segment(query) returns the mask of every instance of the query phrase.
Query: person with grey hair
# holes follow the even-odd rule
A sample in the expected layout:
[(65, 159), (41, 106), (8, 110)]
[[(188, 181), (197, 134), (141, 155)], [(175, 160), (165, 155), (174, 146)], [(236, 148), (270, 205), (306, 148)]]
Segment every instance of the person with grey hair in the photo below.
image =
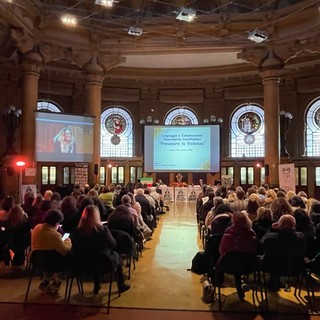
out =
[(130, 214), (130, 216), (134, 225), (137, 229), (138, 230), (140, 230), (139, 218), (137, 213), (135, 209), (131, 207), (133, 206), (131, 204), (132, 202), (131, 197), (128, 195), (123, 195), (121, 199), (122, 204), (128, 207)]
[(144, 236), (144, 239), (148, 240), (151, 239), (152, 231), (144, 221), (142, 216), (141, 213), (141, 207), (140, 203), (136, 202), (133, 193), (129, 192), (128, 195), (131, 199), (131, 206), (137, 213), (139, 221), (140, 229), (142, 232)]
[(237, 187), (236, 190), (236, 198), (230, 205), (234, 213), (235, 212), (239, 212), (243, 210), (247, 210), (248, 201), (249, 200), (245, 199), (245, 191), (241, 188), (243, 187)]
[(153, 209), (150, 203), (146, 197), (145, 196), (144, 189), (140, 188), (139, 187), (136, 191), (135, 200), (136, 201), (140, 204), (141, 208), (141, 214), (143, 218), (143, 220), (152, 231), (155, 227), (155, 220), (153, 214)]

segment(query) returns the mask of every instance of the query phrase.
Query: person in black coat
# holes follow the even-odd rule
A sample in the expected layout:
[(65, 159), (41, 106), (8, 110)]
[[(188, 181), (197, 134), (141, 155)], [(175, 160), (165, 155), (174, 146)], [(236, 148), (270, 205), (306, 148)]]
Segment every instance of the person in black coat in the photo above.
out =
[(144, 189), (140, 188), (136, 190), (135, 201), (139, 203), (141, 207), (141, 214), (145, 223), (147, 224), (149, 228), (153, 231), (153, 230), (155, 226), (155, 222), (153, 216), (153, 209), (150, 203), (146, 197), (144, 195)]
[(285, 214), (280, 217), (279, 221), (273, 224), (271, 229), (264, 235), (260, 241), (262, 247), (264, 251), (262, 262), (263, 268), (264, 271), (270, 274), (270, 281), (269, 285), (271, 289), (278, 290), (281, 284), (279, 275), (282, 275), (295, 270), (299, 270), (304, 268), (304, 259), (306, 247), (306, 239), (302, 232), (297, 232), (295, 229), (296, 220), (291, 214)]
[(118, 288), (119, 292), (123, 292), (129, 289), (129, 285), (125, 284), (123, 275), (122, 266), (119, 255), (113, 251), (116, 246), (116, 242), (107, 226), (101, 224), (100, 214), (97, 206), (93, 205), (88, 205), (83, 212), (78, 227), (72, 232), (70, 237), (72, 241), (72, 252), (71, 259), (73, 263), (80, 271), (84, 271), (92, 274), (94, 282), (94, 293), (97, 294), (101, 288), (100, 282), (103, 274), (108, 271), (107, 266), (110, 262), (112, 266), (117, 273)]
[(25, 259), (25, 250), (30, 246), (31, 240), (31, 227), (27, 216), (20, 205), (16, 205), (11, 208), (9, 218), (7, 222), (6, 228), (7, 240), (8, 248), (13, 251), (14, 255), (11, 262), (13, 266), (19, 266), (24, 265)]
[(133, 239), (137, 244), (139, 240), (138, 231), (135, 225), (134, 224), (133, 219), (130, 213), (129, 209), (130, 208), (125, 205), (120, 205), (115, 208), (115, 209), (110, 215), (108, 218), (108, 225), (109, 229), (114, 229), (121, 230), (127, 232)]

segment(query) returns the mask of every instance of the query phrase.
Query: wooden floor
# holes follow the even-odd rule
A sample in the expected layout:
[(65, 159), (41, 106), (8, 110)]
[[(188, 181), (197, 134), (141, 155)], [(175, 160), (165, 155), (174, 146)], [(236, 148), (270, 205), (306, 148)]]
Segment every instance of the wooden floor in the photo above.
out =
[[(26, 276), (19, 271), (14, 271), (9, 267), (0, 266), (0, 319), (52, 319), (100, 319), (108, 317), (113, 320), (122, 319), (187, 319), (234, 319), (236, 314), (236, 319), (266, 319), (283, 318), (289, 315), (295, 319), (307, 319), (317, 317), (317, 312), (312, 314), (307, 305), (298, 301), (291, 292), (283, 292), (269, 293), (269, 310), (268, 314), (261, 312), (262, 300), (253, 304), (251, 292), (246, 293), (245, 301), (240, 302), (233, 286), (232, 278), (227, 279), (223, 292), (223, 312), (218, 312), (218, 303), (207, 304), (202, 301), (202, 277), (189, 271), (194, 254), (201, 248), (198, 236), (195, 215), (195, 204), (182, 202), (170, 204), (170, 211), (163, 215), (155, 232), (152, 240), (148, 242), (133, 271), (130, 279), (131, 289), (119, 297), (114, 293), (112, 298), (110, 314), (106, 315), (107, 284), (103, 285), (101, 292), (97, 295), (92, 294), (92, 282), (85, 283), (85, 294), (81, 296), (77, 294), (76, 285), (72, 293), (71, 304), (67, 309), (63, 304), (64, 286), (59, 295), (54, 297), (38, 290), (39, 279), (35, 278), (30, 292), (28, 305), (24, 308), (23, 303), (27, 282)], [(306, 296), (306, 292), (302, 292), (302, 297)]]

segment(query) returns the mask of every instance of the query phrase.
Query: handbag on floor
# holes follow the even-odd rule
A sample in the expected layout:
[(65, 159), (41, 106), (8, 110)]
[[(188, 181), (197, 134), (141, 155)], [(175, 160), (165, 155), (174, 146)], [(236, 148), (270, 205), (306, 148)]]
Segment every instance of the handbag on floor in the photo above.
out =
[(206, 270), (205, 265), (205, 256), (204, 251), (198, 251), (194, 257), (193, 257), (191, 265), (191, 271), (200, 275), (201, 275), (205, 274)]
[(213, 284), (208, 280), (205, 280), (203, 283), (203, 296), (202, 298), (204, 302), (209, 304), (214, 302), (215, 296), (215, 288)]

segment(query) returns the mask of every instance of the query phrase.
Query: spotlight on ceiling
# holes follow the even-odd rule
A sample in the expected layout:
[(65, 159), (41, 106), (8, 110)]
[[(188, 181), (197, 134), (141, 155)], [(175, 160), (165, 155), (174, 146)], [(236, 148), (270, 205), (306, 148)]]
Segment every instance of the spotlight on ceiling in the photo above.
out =
[(141, 36), (143, 32), (143, 29), (139, 27), (130, 26), (128, 32), (129, 35), (137, 36)]
[(194, 9), (182, 7), (177, 14), (176, 19), (188, 22), (194, 21), (193, 20), (196, 16), (196, 11)]
[(250, 32), (248, 36), (248, 39), (252, 41), (257, 43), (261, 43), (266, 40), (267, 40), (268, 37), (267, 34), (262, 31), (257, 30), (253, 30), (255, 31)]
[(62, 20), (63, 24), (74, 27), (75, 26), (77, 25), (77, 18), (75, 16), (68, 14), (66, 14), (61, 17), (61, 22)]
[(114, 2), (113, 0), (95, 0), (95, 4), (98, 5), (109, 7), (113, 7), (112, 6)]

